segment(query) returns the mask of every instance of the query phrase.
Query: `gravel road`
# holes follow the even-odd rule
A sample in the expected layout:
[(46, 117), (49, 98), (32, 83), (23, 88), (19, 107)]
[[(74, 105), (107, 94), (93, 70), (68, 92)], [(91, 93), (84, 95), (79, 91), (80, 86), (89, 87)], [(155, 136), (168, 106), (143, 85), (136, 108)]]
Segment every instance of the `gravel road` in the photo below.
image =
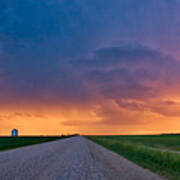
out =
[(154, 174), (147, 170), (143, 169), (135, 164), (112, 152), (90, 141), (83, 137), (74, 137), (72, 138), (44, 143), (44, 144), (29, 146), (3, 152), (0, 152), (0, 180), (162, 180), (159, 176)]

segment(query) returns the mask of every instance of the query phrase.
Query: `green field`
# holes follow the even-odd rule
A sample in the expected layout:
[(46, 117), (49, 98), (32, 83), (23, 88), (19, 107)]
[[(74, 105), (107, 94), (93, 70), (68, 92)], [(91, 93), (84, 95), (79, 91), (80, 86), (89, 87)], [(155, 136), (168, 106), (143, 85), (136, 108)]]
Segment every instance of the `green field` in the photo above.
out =
[(162, 176), (172, 180), (179, 180), (180, 178), (180, 135), (144, 135), (142, 136), (87, 136), (88, 138), (97, 143), (115, 152), (136, 163), (145, 168), (149, 169), (154, 172), (159, 174)]
[(0, 151), (5, 150), (16, 148), (23, 146), (31, 145), (36, 144), (44, 143), (45, 142), (57, 140), (65, 137), (56, 136), (58, 137), (0, 137)]

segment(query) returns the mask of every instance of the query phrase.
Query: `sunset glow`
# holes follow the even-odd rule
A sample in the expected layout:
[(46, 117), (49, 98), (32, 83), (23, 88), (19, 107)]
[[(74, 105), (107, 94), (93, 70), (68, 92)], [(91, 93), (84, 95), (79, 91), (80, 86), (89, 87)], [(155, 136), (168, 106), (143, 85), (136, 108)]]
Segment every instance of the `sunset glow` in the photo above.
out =
[(137, 0), (111, 0), (85, 0), (81, 1), (53, 0), (30, 0), (26, 1), (19, 0), (15, 1), (0, 1), (0, 135), (10, 135), (12, 129), (17, 127), (20, 135), (55, 135), (75, 133), (86, 134), (145, 134), (180, 133), (180, 17), (180, 2), (176, 0), (154, 0), (141, 2)]

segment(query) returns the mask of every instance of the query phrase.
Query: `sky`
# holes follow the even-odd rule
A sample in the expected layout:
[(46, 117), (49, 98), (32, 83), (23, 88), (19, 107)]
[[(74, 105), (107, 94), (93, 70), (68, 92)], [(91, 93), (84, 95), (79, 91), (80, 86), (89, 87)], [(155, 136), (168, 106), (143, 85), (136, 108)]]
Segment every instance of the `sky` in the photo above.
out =
[(0, 0), (0, 135), (10, 135), (12, 129), (17, 127), (20, 135), (55, 135), (76, 133), (85, 134), (145, 134), (180, 133), (180, 17), (180, 0), (153, 0), (149, 1), (143, 0), (79, 0)]

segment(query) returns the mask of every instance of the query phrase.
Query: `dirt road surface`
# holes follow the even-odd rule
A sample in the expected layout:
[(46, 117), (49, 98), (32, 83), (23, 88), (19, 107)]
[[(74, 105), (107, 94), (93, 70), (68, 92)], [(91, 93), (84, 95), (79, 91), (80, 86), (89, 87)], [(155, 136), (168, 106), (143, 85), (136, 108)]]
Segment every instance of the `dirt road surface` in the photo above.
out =
[(29, 146), (7, 151), (0, 152), (0, 180), (163, 180), (158, 175), (154, 174), (149, 171), (142, 168), (118, 155), (90, 141), (85, 138), (80, 136), (62, 140), (55, 141), (37, 145)]

